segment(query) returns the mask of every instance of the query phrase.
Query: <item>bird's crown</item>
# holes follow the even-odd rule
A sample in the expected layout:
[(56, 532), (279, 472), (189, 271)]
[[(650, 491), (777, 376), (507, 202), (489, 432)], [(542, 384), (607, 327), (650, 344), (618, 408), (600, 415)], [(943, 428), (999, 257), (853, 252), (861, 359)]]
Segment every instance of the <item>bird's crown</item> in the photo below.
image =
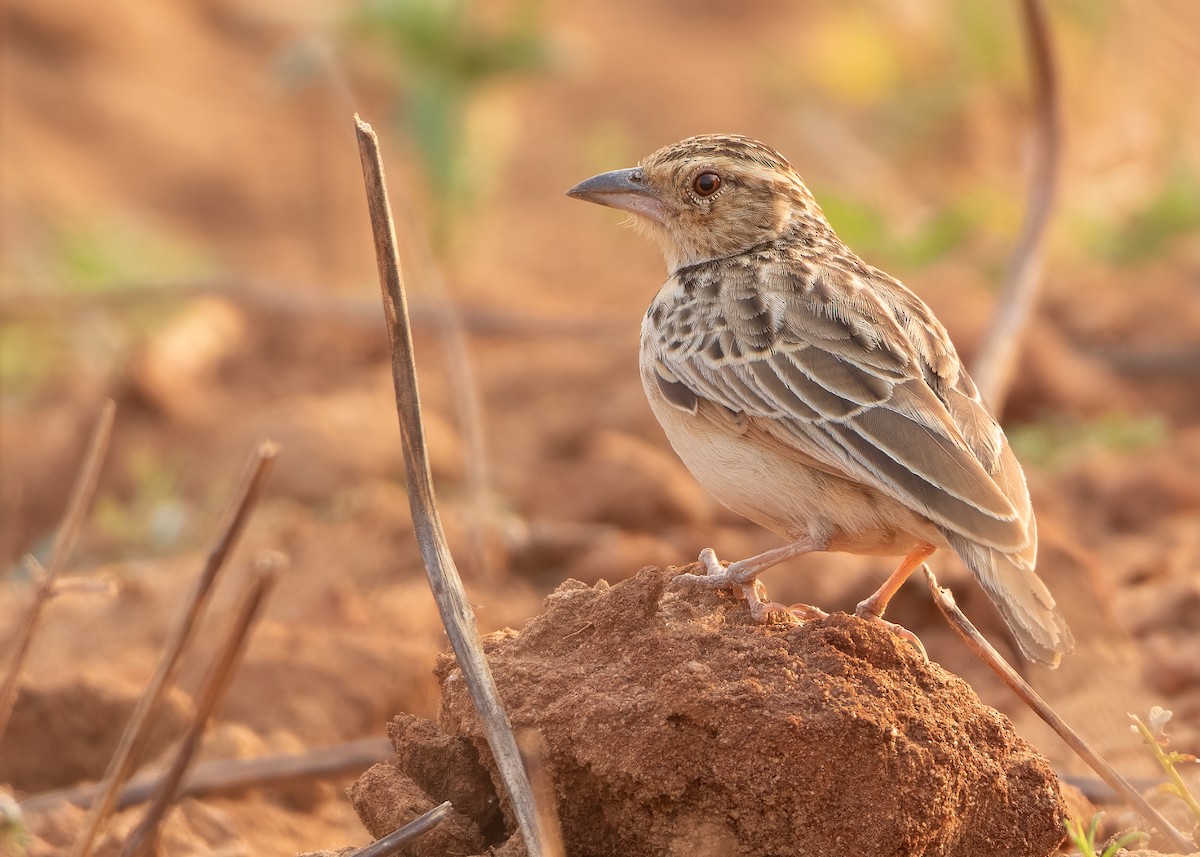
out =
[(666, 166), (684, 164), (698, 160), (721, 162), (750, 169), (756, 168), (779, 173), (793, 172), (792, 167), (783, 155), (765, 144), (741, 135), (710, 134), (694, 136), (658, 150), (643, 161), (643, 165)]

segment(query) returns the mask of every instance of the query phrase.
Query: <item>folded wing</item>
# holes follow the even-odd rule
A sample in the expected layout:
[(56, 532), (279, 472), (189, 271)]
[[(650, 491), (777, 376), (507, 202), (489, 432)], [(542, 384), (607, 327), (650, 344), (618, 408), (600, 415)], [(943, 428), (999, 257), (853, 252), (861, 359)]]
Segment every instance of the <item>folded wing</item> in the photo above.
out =
[[(1023, 555), (1031, 549), (1029, 502), (1024, 480), (997, 426), (981, 404), (941, 326), (918, 299), (889, 278), (870, 269), (851, 271), (829, 268), (790, 270), (780, 265), (736, 264), (725, 260), (680, 271), (675, 304), (669, 302), (653, 317), (666, 344), (657, 366), (660, 386), (674, 404), (724, 408), (738, 414), (805, 458), (896, 498), (949, 532), (1005, 554)], [(717, 319), (701, 328), (692, 323), (693, 318)]]

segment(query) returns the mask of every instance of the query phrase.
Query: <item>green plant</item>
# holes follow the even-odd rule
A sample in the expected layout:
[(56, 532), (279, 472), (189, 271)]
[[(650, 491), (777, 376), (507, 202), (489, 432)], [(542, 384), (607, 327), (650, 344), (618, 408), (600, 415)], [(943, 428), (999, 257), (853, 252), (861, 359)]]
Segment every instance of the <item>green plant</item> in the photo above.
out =
[(884, 213), (867, 201), (844, 196), (832, 188), (818, 188), (816, 194), (829, 221), (848, 244), (859, 249), (866, 258), (878, 264), (893, 264), (899, 267), (912, 269), (924, 267), (962, 247), (972, 235), (973, 215), (962, 206), (945, 206), (923, 221), (915, 233), (899, 235)]
[(1195, 755), (1168, 750), (1169, 740), (1165, 734), (1165, 728), (1172, 715), (1172, 711), (1154, 705), (1149, 712), (1148, 724), (1132, 713), (1128, 715), (1133, 722), (1131, 730), (1141, 736), (1168, 777), (1170, 781), (1159, 786), (1159, 791), (1179, 797), (1186, 804), (1196, 821), (1196, 825), (1200, 827), (1200, 803), (1187, 787), (1177, 769), (1180, 764), (1198, 764), (1200, 760)]
[(168, 234), (136, 219), (115, 217), (104, 221), (64, 224), (55, 229), (52, 244), (54, 278), (67, 290), (84, 293), (97, 292), (148, 282), (154, 283), (169, 282), (204, 276), (212, 272), (214, 266), (199, 250)]
[(70, 348), (65, 336), (50, 323), (26, 320), (14, 323), (0, 323), (0, 387), (6, 399), (10, 397), (15, 401), (20, 396), (32, 393), (69, 363)]
[(186, 537), (190, 510), (180, 497), (176, 465), (161, 453), (150, 449), (141, 449), (132, 455), (127, 469), (128, 490), (121, 495), (109, 493), (97, 496), (92, 515), (95, 530), (122, 550), (161, 551), (177, 547)]
[(1135, 416), (1114, 412), (1089, 420), (1080, 420), (1061, 418), (1016, 426), (1007, 433), (1013, 448), (1023, 462), (1042, 468), (1053, 468), (1067, 465), (1085, 456), (1104, 450), (1117, 454), (1130, 454), (1150, 449), (1162, 442), (1166, 432), (1166, 426), (1161, 416), (1153, 414)]
[(353, 32), (382, 42), (398, 65), (400, 111), (407, 131), (419, 153), (433, 194), (433, 241), (440, 249), (462, 206), (471, 201), (479, 178), (471, 167), (479, 153), (471, 150), (467, 125), (469, 110), (482, 88), (497, 79), (542, 70), (549, 62), (548, 42), (543, 33), (540, 0), (517, 0), (503, 14), (468, 0), (370, 0), (362, 5), (353, 20)]
[(1088, 827), (1084, 828), (1081, 821), (1074, 819), (1067, 819), (1064, 824), (1068, 838), (1079, 850), (1081, 857), (1113, 857), (1124, 847), (1137, 841), (1149, 838), (1147, 834), (1140, 831), (1129, 831), (1109, 842), (1102, 852), (1097, 851), (1095, 840), (1102, 814), (1098, 812), (1092, 819)]
[(1097, 230), (1093, 243), (1096, 250), (1104, 254), (1116, 264), (1125, 265), (1151, 260), (1161, 253), (1165, 246), (1179, 237), (1192, 235), (1200, 226), (1200, 176), (1185, 163), (1173, 167), (1163, 180), (1156, 193), (1145, 201), (1139, 210), (1132, 212), (1120, 222), (1107, 224)]
[(0, 857), (18, 857), (25, 854), (29, 843), (29, 833), (20, 807), (12, 796), (6, 791), (0, 790)]

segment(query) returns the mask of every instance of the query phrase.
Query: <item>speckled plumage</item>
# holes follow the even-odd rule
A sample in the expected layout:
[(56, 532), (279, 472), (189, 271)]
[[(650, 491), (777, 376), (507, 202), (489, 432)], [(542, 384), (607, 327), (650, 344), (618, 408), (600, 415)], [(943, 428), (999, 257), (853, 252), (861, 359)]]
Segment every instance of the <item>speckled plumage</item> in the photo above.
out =
[[(947, 547), (959, 554), (998, 606), (1027, 656), (1053, 665), (1073, 642), (1048, 590), (1035, 573), (1037, 532), (1023, 473), (998, 424), (985, 409), (943, 326), (921, 300), (892, 277), (864, 263), (838, 239), (798, 175), (777, 151), (744, 137), (712, 135), (688, 139), (648, 156), (638, 168), (598, 176), (572, 189), (578, 197), (636, 212), (640, 224), (662, 245), (670, 274), (644, 317), (641, 340), (641, 375), (652, 409), (684, 464), (723, 504), (807, 549), (914, 557)], [(880, 613), (894, 588), (880, 596)]]

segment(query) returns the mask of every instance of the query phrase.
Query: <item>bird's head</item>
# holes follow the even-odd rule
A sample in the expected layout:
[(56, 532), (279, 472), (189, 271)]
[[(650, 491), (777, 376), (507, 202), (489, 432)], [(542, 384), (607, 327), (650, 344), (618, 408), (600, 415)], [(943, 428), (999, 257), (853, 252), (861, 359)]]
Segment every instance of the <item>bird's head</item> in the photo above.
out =
[(689, 138), (650, 154), (636, 167), (604, 173), (583, 181), (568, 191), (568, 196), (631, 212), (636, 222), (660, 241), (670, 271), (695, 263), (732, 256), (786, 236), (828, 229), (820, 210), (800, 178), (783, 156), (766, 145), (745, 137), (729, 135), (706, 135)]

